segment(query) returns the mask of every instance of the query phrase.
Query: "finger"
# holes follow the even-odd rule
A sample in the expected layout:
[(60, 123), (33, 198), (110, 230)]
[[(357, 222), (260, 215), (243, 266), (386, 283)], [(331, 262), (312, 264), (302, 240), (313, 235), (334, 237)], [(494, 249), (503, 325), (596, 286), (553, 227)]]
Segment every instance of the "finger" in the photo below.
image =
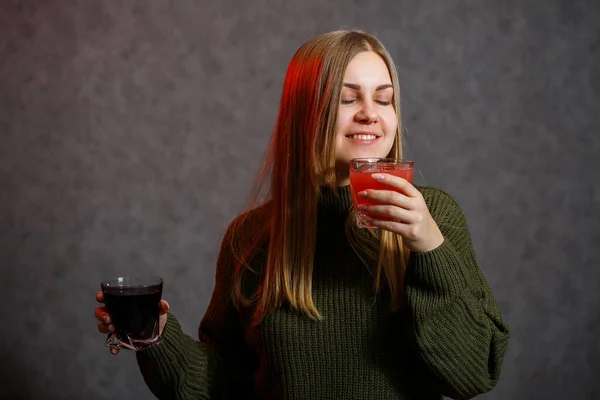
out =
[(378, 228), (393, 232), (401, 236), (406, 239), (405, 237), (406, 233), (410, 230), (410, 225), (404, 224), (400, 222), (386, 220), (374, 218), (368, 216), (364, 216), (368, 223)]
[(393, 221), (407, 224), (415, 222), (418, 220), (415, 216), (413, 212), (407, 210), (393, 205), (366, 205), (362, 204), (358, 206), (359, 210), (373, 215), (375, 218), (378, 216), (391, 218)]
[(110, 333), (114, 331), (114, 325), (112, 324), (105, 324), (101, 322), (99, 324), (98, 322), (97, 328), (100, 333), (106, 334)]
[(404, 243), (412, 243), (418, 239), (418, 233), (413, 224), (407, 224), (399, 222), (372, 218), (366, 218), (369, 223), (378, 228), (393, 232), (401, 236), (406, 242)]
[(110, 314), (109, 316), (108, 311), (106, 307), (97, 307), (94, 314), (96, 318), (106, 324), (109, 324), (111, 321)]
[(419, 197), (420, 193), (412, 184), (405, 179), (394, 175), (383, 173), (376, 173), (371, 175), (372, 178), (378, 181), (388, 185), (397, 189), (404, 194), (409, 197)]
[(119, 353), (119, 349), (115, 347), (110, 347), (110, 349), (109, 350), (112, 355), (117, 355)]
[(367, 199), (378, 203), (397, 206), (409, 210), (414, 208), (414, 203), (413, 199), (405, 195), (394, 190), (381, 190), (367, 189), (358, 193), (361, 198)]
[(96, 296), (96, 300), (101, 303), (104, 303), (104, 296), (102, 292), (97, 292), (95, 298)]
[(162, 315), (166, 313), (167, 313), (170, 308), (169, 303), (165, 300), (161, 300), (159, 304), (159, 306), (160, 314)]

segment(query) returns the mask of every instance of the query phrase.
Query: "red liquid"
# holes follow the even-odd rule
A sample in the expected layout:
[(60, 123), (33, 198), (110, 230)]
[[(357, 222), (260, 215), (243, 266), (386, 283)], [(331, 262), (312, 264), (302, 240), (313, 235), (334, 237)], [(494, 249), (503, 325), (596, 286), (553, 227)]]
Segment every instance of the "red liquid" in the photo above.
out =
[[(371, 175), (375, 173), (384, 173), (400, 177), (412, 183), (414, 171), (414, 167), (400, 166), (380, 165), (382, 166), (371, 166), (360, 171), (350, 170), (350, 187), (355, 211), (360, 212), (356, 208), (358, 204), (364, 204), (368, 205), (381, 204), (364, 198), (357, 194), (366, 189), (383, 190), (395, 190), (393, 187), (372, 178)], [(364, 215), (383, 220), (391, 220), (391, 218), (386, 217), (361, 211)]]

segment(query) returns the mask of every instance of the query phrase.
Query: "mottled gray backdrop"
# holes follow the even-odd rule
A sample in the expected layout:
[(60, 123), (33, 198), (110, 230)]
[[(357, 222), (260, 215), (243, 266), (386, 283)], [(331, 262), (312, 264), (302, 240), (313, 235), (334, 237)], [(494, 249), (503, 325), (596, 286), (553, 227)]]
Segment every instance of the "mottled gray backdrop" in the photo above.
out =
[(374, 32), (389, 48), (399, 67), (408, 150), (427, 184), (444, 188), (458, 199), (468, 217), (480, 263), (514, 332), (501, 381), (485, 399), (600, 399), (600, 249), (600, 3), (596, 1), (471, 0), (322, 1), (197, 1), (1, 0), (0, 11), (0, 399), (151, 399), (131, 353), (110, 356), (96, 327), (94, 294), (103, 278), (126, 273), (150, 273), (165, 276), (165, 296), (188, 333), (195, 334), (213, 287), (216, 253), (226, 224), (241, 210), (275, 120), (285, 68), (296, 48), (315, 34), (348, 26)]

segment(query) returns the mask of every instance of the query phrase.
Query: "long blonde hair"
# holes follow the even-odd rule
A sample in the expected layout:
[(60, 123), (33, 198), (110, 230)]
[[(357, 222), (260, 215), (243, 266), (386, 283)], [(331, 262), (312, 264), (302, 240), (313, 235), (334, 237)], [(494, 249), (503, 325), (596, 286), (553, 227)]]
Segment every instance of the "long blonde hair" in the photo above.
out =
[[(343, 30), (323, 34), (310, 40), (300, 47), (290, 62), (285, 79), (278, 116), (264, 164), (255, 184), (250, 211), (237, 218), (230, 226), (223, 241), (230, 244), (237, 264), (233, 274), (233, 300), (237, 307), (254, 306), (254, 323), (259, 324), (264, 317), (285, 303), (314, 319), (322, 318), (312, 298), (312, 279), (315, 248), (319, 191), (322, 186), (335, 187), (335, 142), (337, 114), (345, 70), (352, 59), (361, 52), (372, 51), (380, 55), (387, 65), (394, 89), (394, 105), (399, 121), (394, 143), (389, 156), (398, 158), (402, 157), (399, 87), (396, 69), (389, 53), (374, 36), (360, 31)], [(371, 232), (379, 238), (379, 249), (370, 247), (353, 234), (352, 224), (346, 224), (349, 241), (364, 261), (377, 259), (377, 268), (374, 280), (374, 288), (377, 293), (385, 286), (390, 290), (392, 311), (400, 308), (403, 296), (403, 278), (407, 254), (400, 236), (387, 231)], [(248, 271), (258, 277), (256, 290), (248, 294), (242, 281)], [(261, 267), (254, 268), (256, 257), (261, 257)]]

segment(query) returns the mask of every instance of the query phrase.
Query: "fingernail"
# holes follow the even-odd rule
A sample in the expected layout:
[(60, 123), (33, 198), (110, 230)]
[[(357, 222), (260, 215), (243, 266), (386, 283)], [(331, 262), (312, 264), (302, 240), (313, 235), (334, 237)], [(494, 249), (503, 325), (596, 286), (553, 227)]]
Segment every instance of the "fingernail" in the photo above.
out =
[(360, 193), (359, 191), (359, 196), (363, 197), (367, 197), (368, 194), (367, 191), (361, 191)]
[(367, 206), (363, 204), (359, 204), (357, 207), (357, 209), (362, 211), (365, 210), (366, 210)]
[(382, 181), (386, 178), (385, 177), (383, 174), (376, 173), (371, 175), (372, 178), (377, 180)]

